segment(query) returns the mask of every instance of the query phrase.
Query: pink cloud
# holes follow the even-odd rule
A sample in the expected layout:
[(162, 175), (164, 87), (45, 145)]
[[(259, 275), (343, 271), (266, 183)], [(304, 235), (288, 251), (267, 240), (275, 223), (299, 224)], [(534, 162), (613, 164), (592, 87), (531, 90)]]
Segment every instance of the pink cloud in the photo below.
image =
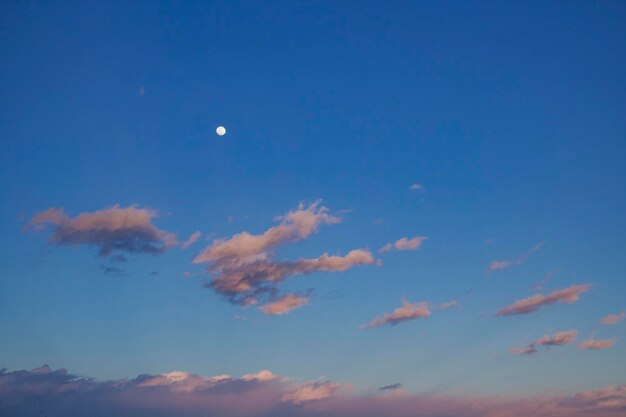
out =
[(270, 315), (280, 315), (285, 314), (295, 309), (303, 306), (307, 304), (309, 300), (309, 297), (296, 295), (297, 294), (288, 294), (281, 297), (275, 301), (267, 304), (261, 307), (261, 309), (265, 314)]
[(525, 253), (516, 258), (511, 260), (499, 261), (494, 261), (489, 264), (487, 271), (489, 273), (499, 270), (505, 269), (515, 265), (519, 265), (525, 262), (528, 257), (538, 250), (543, 246), (543, 242), (539, 242), (535, 246)]
[(148, 253), (157, 254), (163, 252), (178, 244), (176, 235), (162, 231), (151, 222), (158, 215), (153, 210), (131, 206), (124, 208), (116, 205), (112, 207), (94, 212), (84, 212), (73, 218), (69, 216), (61, 209), (53, 208), (38, 214), (31, 219), (26, 227), (41, 231), (48, 224), (53, 225), (53, 232), (49, 242), (56, 245), (91, 245), (99, 248), (99, 256), (110, 256), (114, 251), (134, 253)]
[[(149, 415), (153, 417), (183, 416), (188, 417), (222, 416), (251, 417), (420, 417), (450, 416), (461, 417), (517, 417), (521, 416), (548, 417), (590, 416), (597, 417), (622, 417), (626, 408), (626, 385), (583, 391), (572, 396), (556, 394), (518, 398), (479, 396), (457, 396), (432, 393), (418, 394), (386, 395), (384, 391), (355, 394), (350, 384), (327, 381), (312, 381), (300, 383), (293, 379), (280, 377), (267, 370), (237, 378), (227, 375), (203, 376), (177, 371), (156, 375), (141, 375), (135, 378), (106, 381), (101, 382), (71, 374), (63, 369), (53, 370), (45, 366), (28, 371), (12, 371), (0, 370), (0, 401), (3, 416), (26, 417), (42, 413), (52, 417), (83, 415), (87, 409), (90, 417), (105, 417), (116, 416), (137, 417)], [(400, 387), (399, 383), (389, 387)]]
[(623, 310), (621, 313), (612, 315), (608, 315), (600, 320), (600, 323), (606, 325), (612, 325), (616, 324), (622, 320), (623, 320), (626, 315), (626, 314)]
[(453, 300), (449, 302), (443, 303), (437, 306), (437, 309), (446, 309), (448, 308), (457, 306), (459, 304), (458, 302)]
[(194, 263), (206, 263), (213, 276), (210, 286), (219, 293), (226, 296), (233, 302), (246, 305), (252, 300), (256, 303), (259, 297), (266, 298), (268, 302), (275, 302), (278, 291), (276, 285), (287, 277), (308, 274), (315, 272), (330, 271), (340, 272), (359, 265), (375, 265), (381, 263), (372, 256), (370, 251), (363, 249), (354, 249), (344, 256), (324, 254), (316, 258), (305, 258), (292, 261), (274, 261), (274, 250), (279, 246), (305, 239), (317, 231), (322, 224), (334, 224), (340, 222), (340, 218), (330, 215), (326, 207), (320, 206), (319, 201), (307, 206), (300, 204), (299, 208), (275, 219), (281, 223), (258, 235), (253, 235), (247, 232), (242, 232), (228, 239), (218, 239), (196, 256)]
[(197, 232), (192, 233), (186, 241), (182, 244), (182, 249), (186, 249), (195, 244), (202, 235), (203, 234), (199, 231), (195, 231)]
[(576, 342), (577, 330), (568, 330), (555, 333), (552, 336), (546, 335), (530, 343), (527, 347), (521, 348), (513, 348), (509, 351), (514, 355), (526, 355), (538, 352), (537, 351), (536, 346), (559, 346)]
[(402, 302), (402, 306), (397, 308), (391, 313), (387, 313), (379, 317), (374, 318), (366, 325), (363, 327), (371, 328), (384, 325), (396, 325), (401, 322), (411, 320), (430, 317), (431, 313), (429, 310), (428, 303), (425, 302), (411, 303), (403, 298)]
[(565, 289), (555, 291), (547, 295), (537, 294), (527, 298), (519, 300), (508, 306), (498, 311), (497, 315), (502, 316), (526, 314), (536, 311), (541, 307), (551, 304), (558, 303), (568, 303), (570, 304), (576, 302), (581, 294), (588, 291), (592, 284), (584, 284), (582, 285), (575, 285)]
[(419, 249), (423, 241), (427, 239), (427, 237), (421, 236), (416, 236), (412, 238), (403, 237), (399, 239), (394, 243), (388, 243), (379, 249), (379, 252), (387, 252), (393, 250), (414, 250)]
[(592, 350), (596, 350), (610, 348), (617, 342), (613, 339), (597, 340), (589, 339), (581, 342), (579, 345), (580, 349)]

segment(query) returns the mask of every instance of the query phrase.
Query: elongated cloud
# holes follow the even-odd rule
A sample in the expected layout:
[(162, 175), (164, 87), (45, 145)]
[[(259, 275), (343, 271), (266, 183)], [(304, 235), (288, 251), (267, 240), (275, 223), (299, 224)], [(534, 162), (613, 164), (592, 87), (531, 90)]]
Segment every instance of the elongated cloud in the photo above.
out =
[(275, 219), (281, 223), (258, 235), (242, 232), (228, 239), (216, 240), (195, 257), (193, 262), (197, 264), (206, 263), (213, 276), (209, 286), (235, 303), (245, 305), (257, 304), (259, 296), (271, 303), (277, 301), (278, 294), (277, 284), (287, 277), (323, 271), (341, 272), (358, 265), (373, 265), (379, 263), (367, 249), (354, 249), (344, 256), (324, 254), (316, 258), (305, 258), (292, 261), (274, 261), (274, 250), (279, 246), (303, 240), (315, 233), (321, 225), (338, 223), (341, 219), (331, 215), (326, 207), (320, 206), (319, 201), (307, 206), (300, 204), (299, 208)]
[(402, 306), (397, 308), (391, 313), (387, 313), (379, 317), (374, 318), (367, 324), (363, 327), (371, 328), (386, 325), (396, 325), (404, 321), (412, 320), (429, 317), (431, 314), (427, 302), (410, 303), (408, 300), (402, 299)]
[(158, 215), (154, 211), (136, 206), (131, 206), (124, 208), (117, 205), (109, 208), (93, 212), (84, 212), (73, 218), (67, 215), (63, 209), (53, 208), (38, 214), (29, 221), (27, 228), (37, 230), (43, 230), (47, 224), (53, 225), (53, 232), (49, 240), (54, 245), (90, 245), (98, 248), (100, 256), (111, 256), (113, 252), (143, 253), (158, 254), (166, 251), (177, 244), (177, 239), (174, 234), (165, 232), (157, 228), (151, 221)]
[(199, 231), (195, 231), (197, 232), (192, 233), (186, 241), (182, 244), (182, 249), (186, 249), (195, 244), (197, 241), (202, 235), (203, 234)]
[(265, 314), (272, 315), (280, 315), (285, 314), (293, 310), (293, 309), (301, 307), (307, 304), (309, 300), (309, 297), (296, 295), (297, 294), (288, 294), (272, 302), (267, 304), (261, 307), (261, 309)]
[(623, 320), (626, 315), (626, 314), (623, 310), (621, 313), (612, 315), (608, 315), (600, 320), (600, 323), (606, 325), (614, 325)]
[(292, 379), (277, 376), (268, 371), (245, 375), (238, 378), (227, 375), (203, 376), (177, 371), (156, 375), (140, 375), (134, 378), (99, 382), (74, 375), (63, 369), (53, 370), (45, 366), (28, 371), (12, 371), (0, 370), (0, 410), (3, 416), (24, 417), (43, 415), (50, 417), (82, 416), (97, 417), (123, 416), (128, 417), (169, 417), (173, 416), (196, 417), (220, 416), (249, 417), (433, 417), (445, 416), (466, 417), (553, 417), (557, 416), (622, 417), (626, 408), (626, 385), (583, 391), (573, 396), (556, 395), (520, 398), (469, 396), (458, 397), (435, 394), (421, 394), (387, 395), (388, 390), (397, 390), (399, 383), (368, 394), (354, 394), (350, 385), (327, 381), (297, 383)]
[(529, 256), (536, 252), (543, 246), (543, 242), (540, 242), (528, 251), (514, 259), (510, 260), (500, 261), (494, 261), (489, 264), (487, 271), (489, 273), (499, 270), (505, 269), (515, 265), (519, 265), (525, 262)]
[(519, 300), (508, 306), (498, 311), (497, 315), (502, 316), (526, 314), (534, 312), (544, 306), (557, 303), (566, 303), (570, 304), (576, 302), (581, 294), (588, 291), (592, 284), (584, 284), (582, 285), (574, 285), (565, 289), (555, 291), (547, 295), (537, 294), (527, 298)]
[(582, 341), (579, 345), (579, 349), (596, 350), (610, 348), (617, 342), (613, 339), (598, 340), (588, 339), (589, 340)]
[(559, 346), (576, 342), (577, 330), (568, 330), (555, 333), (552, 336), (546, 335), (532, 342), (527, 346), (523, 348), (511, 348), (511, 354), (515, 355), (530, 354), (537, 352), (536, 346), (544, 346), (548, 347), (553, 346)]
[(428, 238), (424, 236), (416, 236), (412, 238), (403, 237), (399, 239), (394, 243), (388, 243), (379, 249), (379, 252), (387, 252), (393, 250), (414, 250), (419, 249), (423, 241)]
[(424, 190), (424, 186), (418, 183), (414, 183), (408, 188), (412, 191), (417, 191)]

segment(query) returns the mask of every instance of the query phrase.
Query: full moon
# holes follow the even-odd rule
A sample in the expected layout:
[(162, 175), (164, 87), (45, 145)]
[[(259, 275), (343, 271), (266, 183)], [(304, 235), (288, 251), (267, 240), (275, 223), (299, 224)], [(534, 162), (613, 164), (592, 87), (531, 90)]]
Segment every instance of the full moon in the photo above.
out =
[(223, 126), (219, 126), (218, 128), (217, 126), (216, 133), (220, 136), (222, 136), (226, 134), (226, 130)]

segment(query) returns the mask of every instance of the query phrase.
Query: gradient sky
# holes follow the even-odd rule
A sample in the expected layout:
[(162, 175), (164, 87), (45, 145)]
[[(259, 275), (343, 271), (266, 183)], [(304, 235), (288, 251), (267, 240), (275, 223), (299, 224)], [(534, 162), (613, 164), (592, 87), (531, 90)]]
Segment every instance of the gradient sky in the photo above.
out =
[[(626, 309), (626, 8), (624, 2), (255, 2), (4, 2), (0, 7), (0, 200), (0, 368), (29, 369), (45, 364), (103, 380), (182, 370), (204, 375), (253, 373), (263, 369), (309, 381), (321, 376), (366, 390), (399, 383), (409, 392), (478, 393), (520, 396), (549, 391), (570, 392), (626, 383), (626, 321), (604, 326), (599, 320)], [(309, 303), (284, 315), (267, 315), (256, 306), (240, 306), (203, 284), (218, 275), (191, 261), (214, 241), (246, 231), (256, 236), (281, 223), (277, 217), (319, 200), (341, 223), (322, 225), (307, 238), (277, 247), (274, 260), (293, 260), (367, 249), (382, 265), (359, 265), (341, 272), (320, 272), (286, 278), (279, 286), (282, 293), (306, 294)], [(55, 225), (42, 231), (26, 227), (34, 216), (56, 206), (70, 217), (116, 206), (155, 210), (150, 223), (184, 241), (197, 230), (204, 235), (186, 250), (180, 244), (158, 254), (124, 253), (127, 262), (116, 262), (89, 244), (61, 245), (49, 240)], [(590, 283), (591, 287), (575, 301), (548, 304), (529, 314), (499, 316), (496, 312), (520, 299)], [(362, 326), (402, 306), (402, 300), (428, 303), (430, 317), (367, 328)], [(513, 356), (509, 349), (526, 347), (544, 336), (572, 329), (578, 332), (578, 342), (544, 349), (540, 342), (535, 354)], [(415, 236), (428, 237), (414, 250), (378, 251), (384, 245)], [(591, 338), (616, 342), (607, 349), (580, 349), (578, 343)], [(488, 272), (493, 261), (509, 261), (508, 267)], [(214, 134), (219, 124), (228, 128), (225, 137)], [(443, 310), (436, 307), (452, 300), (459, 304)]]

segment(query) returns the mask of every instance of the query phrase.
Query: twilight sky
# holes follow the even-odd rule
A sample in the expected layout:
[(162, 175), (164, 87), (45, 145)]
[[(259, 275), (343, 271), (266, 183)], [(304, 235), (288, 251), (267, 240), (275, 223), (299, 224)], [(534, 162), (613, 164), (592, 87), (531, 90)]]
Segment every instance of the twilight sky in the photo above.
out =
[[(63, 395), (76, 395), (75, 407), (132, 401), (134, 411), (111, 409), (111, 415), (143, 416), (154, 399), (174, 408), (183, 394), (193, 399), (189, 415), (312, 415), (363, 416), (367, 410), (394, 417), (418, 408), (429, 416), (463, 413), (472, 404), (477, 415), (501, 416), (538, 395), (553, 415), (618, 415), (626, 409), (626, 126), (626, 5), (622, 2), (197, 2), (33, 2), (0, 4), (0, 257), (0, 397), (15, 416), (30, 415), (33, 395), (63, 416)], [(228, 130), (223, 137), (214, 132), (221, 124)]]

